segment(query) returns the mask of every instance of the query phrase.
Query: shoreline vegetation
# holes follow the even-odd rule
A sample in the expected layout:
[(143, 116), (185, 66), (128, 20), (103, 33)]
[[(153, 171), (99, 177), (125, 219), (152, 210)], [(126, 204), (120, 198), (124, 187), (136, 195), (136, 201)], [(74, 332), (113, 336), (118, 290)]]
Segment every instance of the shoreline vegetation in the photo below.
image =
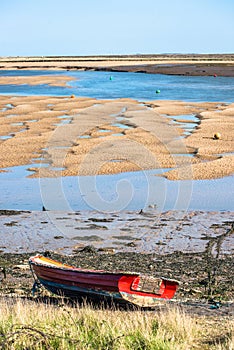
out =
[(0, 306), (1, 310), (0, 321), (1, 332), (0, 337), (0, 347), (5, 350), (16, 349), (55, 349), (64, 350), (75, 349), (84, 350), (88, 349), (97, 350), (104, 350), (108, 349), (117, 350), (143, 349), (148, 350), (180, 350), (195, 349), (206, 350), (210, 349), (217, 350), (231, 350), (233, 346), (233, 324), (228, 318), (222, 317), (222, 319), (192, 317), (184, 312), (182, 308), (174, 307), (161, 308), (153, 312), (143, 312), (139, 310), (130, 311), (116, 309), (96, 308), (89, 304), (70, 304), (61, 300), (52, 302), (44, 301), (12, 299), (8, 300), (0, 299)]
[(33, 279), (27, 262), (30, 254), (0, 254), (0, 266), (4, 268), (5, 277), (0, 280), (0, 348), (7, 349), (23, 349), (27, 348), (40, 349), (113, 349), (177, 350), (198, 349), (229, 350), (233, 348), (234, 342), (234, 325), (233, 321), (234, 305), (229, 299), (232, 295), (233, 291), (231, 271), (232, 257), (227, 256), (217, 260), (208, 254), (174, 254), (167, 256), (159, 256), (148, 254), (114, 254), (110, 252), (98, 252), (92, 246), (88, 246), (70, 256), (59, 255), (52, 252), (43, 252), (54, 258), (67, 263), (73, 262), (76, 266), (91, 267), (102, 267), (108, 270), (118, 269), (119, 267), (136, 265), (144, 271), (154, 273), (156, 264), (163, 273), (182, 274), (183, 280), (174, 300), (151, 310), (129, 309), (120, 308), (114, 305), (91, 304), (87, 301), (71, 301), (47, 292), (44, 288), (40, 288), (32, 295)]

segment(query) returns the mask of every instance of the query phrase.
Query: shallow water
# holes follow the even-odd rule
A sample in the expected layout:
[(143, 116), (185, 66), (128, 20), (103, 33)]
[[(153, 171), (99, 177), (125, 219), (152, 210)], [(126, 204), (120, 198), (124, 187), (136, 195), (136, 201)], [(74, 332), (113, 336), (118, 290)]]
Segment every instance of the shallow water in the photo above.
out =
[(37, 164), (32, 164), (27, 166), (8, 168), (9, 172), (0, 173), (0, 209), (37, 210), (41, 210), (43, 205), (50, 210), (65, 210), (69, 211), (90, 210), (94, 210), (102, 212), (119, 212), (125, 210), (138, 210), (150, 207), (157, 208), (160, 212), (168, 210), (195, 210), (218, 211), (233, 211), (234, 203), (233, 177), (229, 177), (213, 180), (170, 181), (162, 177), (157, 176), (157, 174), (162, 174), (163, 170), (132, 172), (113, 175), (109, 175), (66, 177), (59, 178), (61, 169), (57, 169), (58, 173), (58, 178), (53, 178), (31, 179), (25, 177), (31, 174), (27, 169), (34, 166), (40, 166)]
[[(25, 177), (31, 174), (27, 169), (32, 167), (49, 166), (45, 164), (29, 164), (24, 166), (9, 168), (8, 172), (0, 173), (0, 209), (41, 210), (43, 205), (50, 210), (69, 210), (73, 211), (86, 210), (95, 210), (107, 212), (116, 212), (124, 210), (139, 210), (149, 207), (156, 207), (159, 211), (172, 210), (193, 210), (224, 211), (233, 210), (233, 177), (227, 177), (222, 179), (198, 181), (169, 181), (162, 177), (154, 176), (163, 172), (165, 170), (134, 172), (121, 174), (79, 177), (59, 177), (61, 169), (56, 169), (58, 178), (52, 179), (30, 179)], [(93, 72), (36, 71), (0, 71), (0, 75), (8, 76), (68, 75), (77, 78), (66, 87), (58, 87), (43, 85), (34, 86), (26, 85), (0, 85), (0, 94), (11, 95), (69, 95), (84, 96), (108, 99), (126, 97), (141, 100), (149, 100), (162, 99), (192, 101), (213, 101), (232, 102), (234, 94), (234, 78), (226, 77), (200, 77), (172, 76), (138, 73), (126, 73), (118, 72), (112, 74), (113, 79), (109, 80), (110, 74), (106, 72)], [(189, 115), (185, 116), (174, 116), (173, 120), (186, 129), (183, 137), (190, 133), (197, 124), (195, 116)], [(117, 125), (124, 129), (130, 127), (121, 123), (122, 119), (118, 116)], [(62, 115), (60, 125), (69, 122), (70, 118)], [(154, 92), (160, 88), (160, 95)], [(184, 125), (178, 121), (184, 119)], [(11, 135), (6, 135), (1, 138), (11, 137)], [(122, 136), (120, 132), (115, 136)], [(10, 103), (6, 108), (11, 108)]]
[[(156, 99), (194, 101), (211, 101), (232, 102), (234, 94), (234, 77), (218, 77), (196, 76), (192, 77), (186, 76), (176, 76), (152, 74), (116, 72), (112, 74), (113, 80), (109, 80), (110, 72), (81, 71), (73, 72), (61, 71), (47, 71), (13, 70), (11, 71), (0, 71), (0, 76), (24, 76), (55, 75), (65, 75), (74, 77), (76, 80), (71, 82), (65, 87), (59, 87), (44, 85), (31, 86), (26, 84), (22, 85), (0, 85), (0, 94), (15, 95), (71, 95), (91, 97), (102, 99), (129, 98), (140, 100), (154, 100)], [(160, 90), (160, 94), (156, 94), (156, 90)]]
[[(176, 116), (167, 116), (167, 118), (171, 119), (170, 125), (171, 124), (172, 124), (181, 128), (185, 130), (184, 131), (182, 137), (182, 138), (187, 136), (191, 134), (195, 129), (198, 125), (200, 121), (195, 115), (180, 115)], [(188, 154), (184, 154), (185, 156)]]

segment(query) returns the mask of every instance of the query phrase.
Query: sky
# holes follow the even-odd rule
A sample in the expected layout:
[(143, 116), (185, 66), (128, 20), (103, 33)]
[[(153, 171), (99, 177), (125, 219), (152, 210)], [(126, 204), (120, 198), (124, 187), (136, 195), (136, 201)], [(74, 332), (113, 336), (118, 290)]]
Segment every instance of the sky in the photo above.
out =
[(182, 53), (234, 53), (234, 0), (104, 0), (0, 0), (0, 56), (19, 56), (94, 55)]

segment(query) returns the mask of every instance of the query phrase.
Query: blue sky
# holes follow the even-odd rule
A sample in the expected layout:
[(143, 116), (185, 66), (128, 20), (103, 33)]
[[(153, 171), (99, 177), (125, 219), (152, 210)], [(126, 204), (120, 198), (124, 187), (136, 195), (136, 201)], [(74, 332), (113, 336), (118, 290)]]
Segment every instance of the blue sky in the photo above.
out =
[(228, 0), (99, 0), (0, 0), (0, 56), (43, 55), (76, 55), (158, 53), (234, 53), (234, 0)]

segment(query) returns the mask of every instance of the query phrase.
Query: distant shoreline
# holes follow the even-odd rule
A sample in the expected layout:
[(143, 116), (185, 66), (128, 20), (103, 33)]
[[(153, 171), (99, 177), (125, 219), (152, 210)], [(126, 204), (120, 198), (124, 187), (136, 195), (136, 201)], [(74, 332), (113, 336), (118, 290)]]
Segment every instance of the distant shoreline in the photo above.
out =
[(0, 70), (10, 70), (14, 69), (37, 70), (94, 70), (110, 71), (135, 72), (157, 74), (179, 75), (194, 76), (226, 76), (234, 77), (234, 54), (165, 54), (152, 55), (148, 54), (144, 55), (112, 55), (94, 56), (48, 56), (8, 57), (0, 57)]

